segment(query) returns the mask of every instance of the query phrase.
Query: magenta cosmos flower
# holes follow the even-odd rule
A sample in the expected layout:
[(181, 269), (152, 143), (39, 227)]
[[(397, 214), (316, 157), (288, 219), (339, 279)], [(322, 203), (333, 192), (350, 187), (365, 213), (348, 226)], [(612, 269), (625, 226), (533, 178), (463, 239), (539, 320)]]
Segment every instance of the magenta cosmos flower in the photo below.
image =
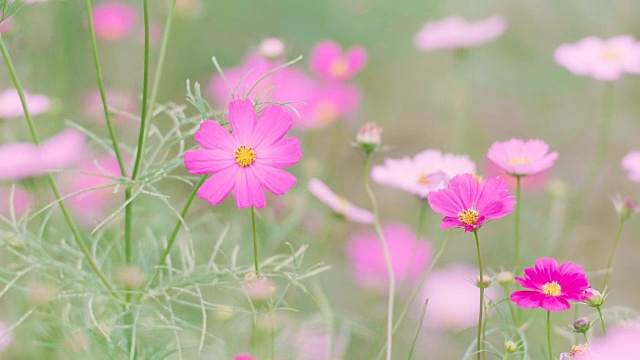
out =
[(558, 156), (558, 152), (553, 152), (549, 153), (549, 147), (543, 140), (534, 139), (525, 141), (520, 139), (513, 139), (502, 142), (497, 142), (491, 145), (488, 151), (488, 159), (503, 169), (510, 175), (515, 176), (524, 176), (537, 174), (552, 167)]
[(524, 269), (524, 278), (518, 277), (514, 279), (524, 287), (531, 290), (526, 290), (513, 292), (510, 297), (511, 301), (515, 302), (518, 306), (526, 308), (537, 308), (541, 307), (546, 310), (556, 312), (566, 310), (571, 307), (569, 301), (573, 301), (578, 302), (583, 300), (583, 293), (588, 287), (588, 281), (584, 271), (581, 266), (569, 262), (559, 265), (555, 259), (551, 258), (542, 258), (537, 260), (534, 267)]
[[(0, 118), (15, 118), (24, 116), (24, 112), (20, 98), (16, 89), (10, 89), (0, 92)], [(24, 91), (25, 98), (30, 115), (34, 116), (45, 112), (49, 110), (51, 102), (47, 96), (38, 94), (32, 94), (26, 91)]]
[(514, 197), (510, 195), (507, 184), (501, 177), (494, 177), (485, 179), (480, 182), (471, 174), (463, 174), (453, 177), (446, 188), (429, 194), (428, 201), (433, 211), (445, 216), (440, 224), (442, 229), (458, 227), (463, 227), (467, 232), (474, 231), (482, 226), (485, 222), (501, 218), (511, 213), (516, 202)]
[(135, 8), (125, 3), (113, 1), (109, 1), (95, 7), (93, 11), (93, 20), (96, 35), (106, 41), (118, 41), (127, 37), (132, 31), (136, 23), (137, 12)]
[(500, 16), (494, 16), (477, 22), (469, 21), (456, 16), (446, 18), (440, 21), (426, 22), (414, 37), (413, 42), (415, 47), (419, 50), (423, 51), (446, 50), (451, 50), (474, 47), (493, 40), (501, 35), (506, 30), (507, 26), (505, 19)]
[[(383, 232), (388, 246), (395, 277), (397, 281), (405, 280), (416, 281), (423, 274), (430, 262), (431, 256), (431, 247), (426, 238), (420, 238), (416, 243), (416, 235), (408, 225), (393, 223), (383, 226)], [(355, 281), (362, 287), (381, 291), (388, 287), (388, 275), (383, 250), (377, 235), (373, 232), (364, 232), (351, 237), (347, 242), (346, 251)]]
[(337, 42), (327, 40), (321, 42), (314, 46), (310, 58), (310, 67), (312, 71), (322, 79), (333, 81), (342, 81), (351, 79), (356, 74), (361, 71), (367, 61), (367, 51), (361, 46), (356, 46), (349, 48), (345, 53)]
[(594, 37), (587, 37), (573, 44), (565, 44), (556, 49), (554, 56), (555, 62), (575, 75), (584, 76), (590, 76), (598, 80), (610, 81), (614, 81), (620, 78), (625, 73), (640, 74), (640, 44), (631, 35), (622, 35), (605, 40)]
[(278, 106), (272, 105), (266, 108), (257, 119), (254, 107), (250, 100), (236, 100), (229, 104), (229, 119), (232, 130), (232, 134), (216, 122), (209, 120), (202, 123), (194, 138), (204, 149), (187, 151), (184, 156), (186, 169), (192, 174), (214, 174), (198, 189), (198, 195), (212, 205), (216, 205), (222, 201), (233, 191), (236, 204), (239, 208), (254, 206), (260, 209), (266, 205), (264, 189), (276, 195), (282, 195), (296, 183), (296, 177), (280, 169), (296, 164), (301, 157), (300, 142), (295, 138), (284, 138), (292, 124), (291, 117)]
[(460, 155), (445, 153), (444, 154), (437, 150), (428, 149), (419, 153), (412, 158), (408, 157), (404, 157), (399, 159), (385, 159), (383, 165), (374, 166), (371, 172), (372, 179), (379, 184), (401, 189), (425, 199), (429, 193), (445, 187), (450, 179), (456, 175), (468, 173), (474, 173), (476, 169), (475, 163), (469, 159), (467, 155)]
[(343, 197), (334, 193), (327, 185), (320, 180), (313, 177), (308, 184), (308, 189), (315, 197), (328, 206), (336, 213), (343, 216), (350, 221), (366, 224), (372, 224), (374, 220), (374, 215), (370, 212), (356, 206)]
[(628, 172), (628, 178), (632, 181), (636, 182), (640, 182), (640, 151), (632, 151), (623, 157), (621, 164), (623, 169)]

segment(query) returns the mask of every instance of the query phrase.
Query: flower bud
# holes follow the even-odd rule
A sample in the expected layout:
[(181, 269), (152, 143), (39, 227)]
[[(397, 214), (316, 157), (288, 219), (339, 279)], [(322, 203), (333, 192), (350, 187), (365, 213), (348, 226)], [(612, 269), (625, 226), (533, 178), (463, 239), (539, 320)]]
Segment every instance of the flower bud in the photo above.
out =
[(486, 274), (485, 273), (482, 277), (482, 281), (479, 274), (476, 278), (476, 286), (486, 288), (490, 286), (492, 281), (492, 277)]
[(362, 125), (357, 133), (356, 140), (360, 148), (367, 152), (372, 152), (381, 144), (381, 140), (382, 128), (373, 122), (369, 122)]
[(612, 198), (612, 202), (617, 213), (622, 220), (627, 220), (634, 213), (640, 210), (640, 206), (632, 200), (628, 199), (623, 199), (618, 193)]
[(500, 285), (507, 285), (513, 282), (514, 278), (514, 274), (512, 272), (508, 271), (503, 271), (497, 274), (496, 274), (495, 278)]
[(604, 301), (604, 297), (603, 296), (599, 291), (594, 289), (590, 286), (583, 292), (583, 301), (588, 305), (592, 307), (598, 307), (602, 305)]
[(586, 333), (589, 329), (591, 326), (591, 322), (585, 317), (581, 317), (576, 320), (573, 324), (573, 326), (574, 332), (579, 333)]
[(260, 277), (249, 281), (244, 284), (245, 289), (248, 295), (252, 300), (263, 301), (268, 299), (272, 296), (276, 289), (274, 284), (271, 280), (264, 277)]
[(518, 344), (510, 340), (509, 341), (505, 341), (503, 345), (504, 349), (507, 353), (513, 353), (517, 351), (519, 346), (518, 345)]
[(258, 50), (259, 54), (268, 59), (274, 59), (280, 57), (284, 53), (285, 49), (285, 44), (281, 39), (273, 37), (263, 39), (259, 45)]

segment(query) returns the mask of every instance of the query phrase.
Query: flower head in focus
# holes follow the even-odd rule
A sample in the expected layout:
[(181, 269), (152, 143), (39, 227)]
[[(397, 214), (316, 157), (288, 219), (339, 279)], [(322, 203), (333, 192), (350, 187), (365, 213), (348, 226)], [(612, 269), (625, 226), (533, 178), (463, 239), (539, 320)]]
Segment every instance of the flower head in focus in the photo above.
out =
[(374, 215), (370, 212), (356, 206), (343, 197), (334, 193), (327, 185), (320, 180), (315, 178), (311, 178), (308, 184), (308, 190), (319, 200), (327, 205), (336, 213), (343, 216), (347, 219), (354, 222), (365, 224), (372, 224), (374, 220)]
[(495, 16), (479, 21), (469, 21), (456, 16), (452, 16), (439, 21), (429, 22), (425, 23), (421, 29), (415, 35), (413, 41), (415, 47), (421, 51), (449, 50), (464, 49), (478, 46), (485, 43), (493, 40), (501, 35), (507, 29), (507, 24), (504, 18), (500, 16)]
[(555, 62), (575, 75), (584, 76), (589, 76), (597, 80), (610, 81), (618, 80), (624, 73), (633, 74), (640, 74), (640, 42), (636, 41), (631, 35), (621, 35), (606, 40), (594, 37), (588, 37), (572, 44), (565, 44), (556, 49), (554, 55)]
[(333, 41), (323, 41), (315, 45), (311, 53), (310, 67), (312, 71), (322, 79), (333, 81), (344, 81), (350, 79), (363, 69), (367, 61), (367, 52), (363, 47), (359, 46), (352, 47), (344, 52), (339, 44)]
[(584, 292), (588, 287), (588, 281), (584, 271), (581, 266), (569, 262), (559, 265), (555, 259), (551, 258), (542, 258), (537, 260), (534, 267), (524, 269), (524, 278), (516, 277), (516, 281), (529, 290), (525, 290), (513, 292), (510, 297), (511, 301), (515, 302), (518, 306), (526, 308), (542, 308), (546, 310), (555, 312), (567, 310), (571, 307), (569, 301), (579, 302), (583, 300)]
[(520, 139), (513, 139), (506, 141), (493, 143), (488, 151), (488, 158), (494, 163), (503, 169), (504, 171), (513, 176), (520, 176), (535, 175), (552, 167), (558, 156), (558, 152), (553, 152), (549, 153), (549, 147), (544, 141), (535, 139), (525, 141)]
[(291, 117), (278, 106), (274, 105), (269, 106), (257, 117), (253, 104), (250, 100), (237, 100), (229, 103), (229, 117), (232, 133), (214, 121), (208, 120), (202, 123), (194, 138), (203, 149), (186, 151), (184, 155), (185, 165), (190, 174), (214, 174), (198, 189), (198, 195), (214, 206), (220, 203), (233, 191), (236, 204), (239, 208), (250, 207), (262, 208), (267, 205), (264, 189), (276, 195), (282, 195), (296, 183), (296, 177), (280, 169), (295, 165), (301, 159), (301, 148), (297, 138), (284, 138), (292, 124)]

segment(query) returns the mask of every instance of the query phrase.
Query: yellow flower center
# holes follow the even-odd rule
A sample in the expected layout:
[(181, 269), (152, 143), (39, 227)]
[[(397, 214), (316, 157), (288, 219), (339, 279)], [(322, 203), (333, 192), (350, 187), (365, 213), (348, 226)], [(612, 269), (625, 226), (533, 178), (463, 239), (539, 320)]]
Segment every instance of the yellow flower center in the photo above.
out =
[(475, 173), (471, 173), (471, 176), (479, 183), (483, 181), (484, 179), (485, 178), (481, 175)]
[(559, 296), (561, 293), (562, 288), (561, 287), (556, 280), (551, 282), (547, 283), (542, 286), (542, 292), (546, 295), (555, 296)]
[(530, 160), (528, 158), (524, 157), (517, 157), (510, 159), (508, 162), (509, 165), (517, 165), (530, 164)]
[(472, 209), (467, 209), (469, 210), (462, 211), (458, 213), (458, 217), (459, 221), (465, 224), (470, 225), (474, 225), (478, 221), (479, 215), (477, 211)]
[(616, 60), (620, 58), (621, 56), (620, 52), (617, 51), (609, 48), (604, 48), (601, 52), (602, 59), (603, 58), (607, 60)]
[(235, 159), (238, 164), (243, 167), (249, 166), (250, 165), (255, 161), (256, 157), (255, 153), (252, 148), (241, 145), (237, 150), (235, 154)]
[(579, 355), (583, 355), (588, 353), (589, 349), (586, 345), (574, 345), (571, 350), (569, 354), (573, 357)]
[(341, 77), (347, 74), (348, 70), (348, 63), (343, 59), (337, 59), (331, 64), (330, 68), (330, 72), (333, 76), (337, 77)]
[(419, 178), (418, 179), (418, 183), (422, 185), (429, 185), (430, 183), (430, 182), (426, 176), (425, 174), (420, 174)]

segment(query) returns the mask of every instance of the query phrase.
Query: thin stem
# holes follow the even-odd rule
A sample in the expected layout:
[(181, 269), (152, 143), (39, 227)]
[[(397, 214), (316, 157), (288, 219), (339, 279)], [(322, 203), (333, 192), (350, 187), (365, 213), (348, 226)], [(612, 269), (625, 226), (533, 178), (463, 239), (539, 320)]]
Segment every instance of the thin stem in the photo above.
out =
[(607, 287), (610, 275), (612, 271), (612, 267), (613, 261), (615, 254), (621, 235), (625, 219), (621, 218), (619, 223), (608, 260), (606, 267), (607, 271), (604, 278), (602, 289), (604, 289)]
[(514, 309), (512, 301), (509, 300), (509, 294), (510, 296), (509, 288), (508, 284), (504, 284), (503, 287), (507, 301), (512, 319), (514, 325), (517, 326), (519, 325), (519, 321), (516, 315), (516, 313)]
[(605, 336), (607, 335), (607, 330), (605, 321), (601, 310), (601, 306), (596, 306), (596, 308), (598, 312), (601, 323), (602, 329)]
[(252, 230), (253, 235), (254, 257), (254, 261), (255, 273), (257, 277), (259, 274), (259, 268), (258, 251), (257, 236), (256, 225), (255, 212), (255, 208), (253, 205), (251, 208)]
[(378, 207), (376, 198), (371, 187), (370, 182), (371, 154), (367, 152), (365, 163), (364, 186), (368, 196), (372, 204), (372, 208), (374, 215), (374, 227), (379, 239), (383, 250), (389, 281), (388, 297), (387, 322), (386, 360), (391, 360), (392, 356), (393, 317), (395, 290), (395, 277), (391, 261), (390, 253), (382, 230), (380, 224)]
[[(54, 179), (51, 173), (47, 173), (47, 179), (61, 210), (62, 214), (72, 233), (75, 241), (85, 258), (90, 267), (96, 274), (109, 293), (116, 299), (121, 299), (114, 289), (93, 258), (88, 248), (84, 243), (80, 234), (64, 202)], [(22, 87), (17, 76), (17, 74), (1, 34), (0, 35), (0, 51), (1, 51), (14, 85), (18, 93), (21, 102), (32, 140), (35, 145), (39, 145), (40, 141), (34, 124), (29, 112)]]
[(586, 333), (587, 332), (582, 332), (583, 335), (585, 339), (586, 343), (586, 344), (590, 346), (590, 342)]
[(93, 20), (91, 0), (86, 0), (86, 6), (88, 26), (90, 33), (97, 79), (103, 106), (103, 109), (108, 130), (116, 158), (121, 172), (121, 176), (126, 177), (127, 173), (125, 165), (122, 156), (120, 152), (118, 140), (113, 126), (106, 96), (106, 93), (101, 68), (98, 49)]
[(481, 338), (482, 338), (483, 313), (484, 305), (484, 290), (485, 288), (484, 283), (483, 268), (479, 241), (477, 232), (477, 228), (474, 233), (478, 258), (479, 271), (480, 275), (479, 279), (480, 281), (479, 285), (480, 289), (480, 301), (478, 322), (477, 329), (477, 359), (480, 360), (483, 349)]
[(419, 324), (417, 325), (415, 333), (409, 353), (408, 358), (408, 360), (411, 360), (418, 337), (423, 324), (424, 319), (429, 300), (427, 299), (426, 299), (424, 304), (422, 307)]
[(553, 360), (553, 356), (551, 340), (551, 324), (550, 317), (551, 311), (547, 311), (547, 334), (548, 352), (549, 360)]
[(521, 176), (516, 175), (516, 197), (515, 220), (515, 253), (514, 268), (514, 272), (518, 272), (520, 265), (520, 226), (521, 204)]
[(152, 90), (148, 108), (152, 112), (156, 102), (162, 75), (166, 53), (168, 45), (168, 42), (172, 28), (176, 3), (176, 0), (172, 0), (169, 9), (165, 26), (162, 42), (158, 59), (158, 63), (154, 77), (154, 82)]

